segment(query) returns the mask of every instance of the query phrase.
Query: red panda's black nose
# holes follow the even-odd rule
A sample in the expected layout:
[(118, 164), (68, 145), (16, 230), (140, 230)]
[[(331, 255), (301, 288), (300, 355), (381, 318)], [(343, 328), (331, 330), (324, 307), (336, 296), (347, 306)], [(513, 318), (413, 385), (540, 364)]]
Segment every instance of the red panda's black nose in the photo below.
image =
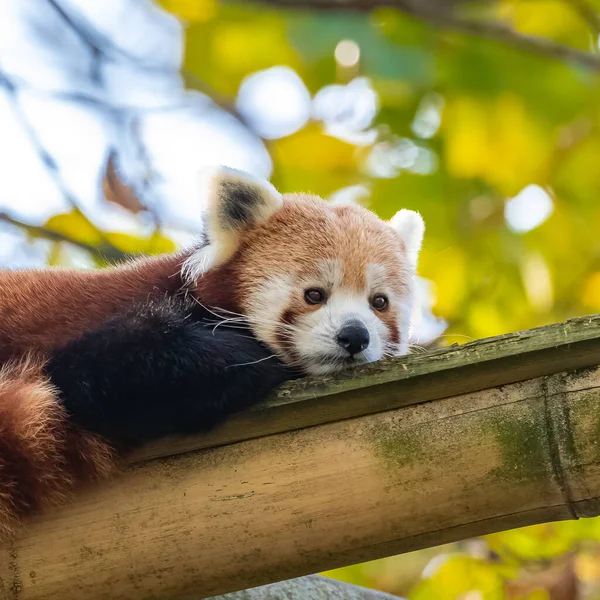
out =
[(363, 323), (359, 321), (348, 321), (339, 332), (337, 338), (337, 343), (351, 355), (355, 355), (364, 350), (368, 347), (370, 340), (369, 332)]

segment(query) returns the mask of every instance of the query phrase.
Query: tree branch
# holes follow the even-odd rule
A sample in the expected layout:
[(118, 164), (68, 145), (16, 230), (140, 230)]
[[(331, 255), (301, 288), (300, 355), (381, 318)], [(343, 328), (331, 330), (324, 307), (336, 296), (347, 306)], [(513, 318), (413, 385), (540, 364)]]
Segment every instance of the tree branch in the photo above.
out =
[[(90, 246), (95, 251), (111, 258), (122, 258), (127, 255), (113, 245), (108, 239), (103, 231), (87, 218), (80, 208), (77, 198), (73, 195), (63, 179), (58, 163), (42, 143), (35, 129), (29, 121), (19, 102), (18, 93), (18, 87), (0, 68), (0, 88), (4, 88), (7, 93), (7, 97), (13, 110), (14, 115), (29, 139), (33, 147), (59, 191), (71, 207), (81, 215), (103, 240), (102, 247)], [(63, 241), (76, 242), (68, 239)]]
[(600, 34), (600, 16), (592, 6), (588, 4), (586, 0), (566, 0), (569, 5), (575, 10), (582, 20), (584, 20), (594, 37), (594, 43), (597, 48), (598, 37)]
[(600, 73), (600, 56), (584, 52), (555, 42), (545, 38), (521, 34), (503, 23), (497, 21), (469, 19), (458, 16), (443, 6), (430, 2), (422, 2), (418, 0), (258, 0), (262, 3), (289, 8), (304, 8), (341, 11), (368, 11), (383, 7), (391, 7), (427, 22), (441, 29), (470, 35), (499, 42), (511, 47), (548, 58), (559, 60)]
[(110, 244), (102, 244), (98, 246), (72, 239), (65, 235), (43, 226), (32, 225), (24, 223), (11, 217), (8, 213), (0, 212), (0, 221), (16, 227), (34, 236), (40, 237), (51, 241), (68, 243), (81, 249), (85, 250), (94, 255), (98, 255), (110, 261), (119, 261), (133, 256), (126, 252), (122, 251)]
[[(99, 58), (116, 61), (122, 61), (134, 65), (137, 69), (160, 75), (181, 76), (185, 85), (207, 96), (216, 106), (229, 113), (253, 134), (260, 137), (249, 124), (245, 118), (239, 113), (232, 102), (195, 75), (185, 69), (178, 71), (151, 63), (133, 55), (116, 45), (106, 36), (97, 30), (82, 16), (76, 13), (73, 7), (66, 8), (59, 0), (46, 0), (50, 5), (79, 38), (90, 47), (97, 63)], [(92, 80), (100, 84), (101, 78), (99, 71), (100, 64), (92, 66)]]

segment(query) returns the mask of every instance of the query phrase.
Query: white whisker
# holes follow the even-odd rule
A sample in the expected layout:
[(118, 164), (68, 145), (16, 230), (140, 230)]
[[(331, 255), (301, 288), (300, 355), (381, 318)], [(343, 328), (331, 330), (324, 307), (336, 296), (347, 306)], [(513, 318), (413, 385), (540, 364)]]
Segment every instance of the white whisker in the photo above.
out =
[(233, 364), (234, 365), (229, 365), (224, 369), (226, 370), (230, 368), (244, 366), (248, 366), (260, 363), (267, 360), (274, 358), (278, 358), (277, 357), (276, 353), (272, 355), (268, 356), (258, 360), (245, 363)]

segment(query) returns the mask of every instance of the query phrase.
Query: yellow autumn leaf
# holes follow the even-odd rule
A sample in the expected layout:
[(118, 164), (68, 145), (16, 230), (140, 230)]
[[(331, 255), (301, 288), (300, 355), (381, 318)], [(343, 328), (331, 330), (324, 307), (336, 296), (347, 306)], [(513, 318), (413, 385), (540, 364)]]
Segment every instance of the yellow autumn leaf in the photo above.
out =
[[(441, 564), (435, 568), (431, 574), (426, 572), (424, 577), (409, 595), (410, 600), (455, 600), (461, 598), (468, 598), (470, 592), (474, 592), (473, 596), (483, 600), (504, 600), (504, 577), (501, 569), (497, 566), (466, 555), (455, 555), (453, 556), (442, 557)], [(439, 561), (439, 557), (433, 560)]]
[(490, 158), (490, 148), (488, 130), (488, 117), (486, 107), (480, 102), (465, 95), (447, 100), (443, 113), (442, 127), (445, 133), (445, 142), (446, 162), (449, 172), (456, 177), (465, 178), (472, 178), (480, 176)]
[(116, 232), (109, 232), (105, 234), (106, 240), (120, 250), (132, 254), (141, 254), (154, 255), (172, 252), (176, 250), (176, 244), (171, 240), (163, 235), (157, 234), (147, 237), (142, 237)]
[[(600, 171), (597, 167), (600, 154), (600, 138), (596, 136), (588, 136), (578, 142), (557, 166), (554, 177), (559, 187), (570, 191), (571, 195), (589, 197), (591, 193), (596, 201), (600, 187)], [(600, 228), (600, 218), (595, 223), (596, 229)]]
[(258, 70), (273, 67), (273, 58), (277, 56), (277, 64), (298, 68), (300, 64), (298, 56), (289, 43), (284, 24), (281, 20), (270, 16), (251, 23), (241, 22), (229, 22), (222, 25), (212, 41), (212, 48), (211, 57), (216, 69), (223, 69), (225, 73), (234, 74), (238, 76), (245, 75)]
[(503, 334), (513, 329), (512, 325), (508, 319), (508, 317), (497, 305), (484, 301), (471, 302), (466, 320), (468, 324), (468, 329), (474, 338), (481, 338)]
[(570, 522), (570, 525), (573, 529), (577, 539), (584, 541), (591, 541), (600, 542), (600, 517), (596, 517), (594, 518), (582, 519)]
[(420, 258), (420, 273), (435, 282), (436, 288), (436, 296), (434, 308), (435, 314), (450, 320), (457, 314), (465, 297), (467, 288), (466, 283), (468, 274), (466, 257), (461, 249), (456, 247), (447, 249), (441, 252), (429, 252), (425, 248)]
[(569, 551), (578, 537), (576, 530), (567, 524), (559, 523), (543, 524), (492, 534), (485, 537), (487, 543), (490, 548), (506, 560), (541, 560), (551, 558)]
[(102, 234), (98, 230), (80, 211), (75, 210), (68, 213), (59, 214), (52, 217), (45, 223), (44, 227), (52, 231), (60, 234), (76, 242), (84, 243), (90, 245), (98, 245), (103, 241)]
[(581, 302), (593, 312), (600, 312), (600, 272), (594, 272), (588, 276), (583, 284), (583, 288), (581, 296)]
[(273, 151), (280, 164), (294, 167), (300, 170), (313, 170), (325, 173), (332, 170), (354, 168), (356, 164), (356, 149), (353, 145), (328, 135), (324, 133), (321, 126), (316, 124), (311, 124), (298, 132), (273, 143)]
[(159, 233), (155, 233), (148, 237), (142, 237), (119, 232), (101, 231), (95, 226), (77, 209), (69, 213), (56, 215), (49, 219), (44, 226), (51, 231), (58, 233), (73, 241), (93, 246), (101, 247), (108, 242), (118, 249), (129, 254), (160, 254), (175, 251), (177, 246), (172, 240)]
[(496, 101), (491, 123), (492, 140), (491, 141), (493, 153), (489, 167), (488, 176), (491, 182), (496, 184), (499, 190), (508, 195), (516, 193), (530, 182), (542, 183), (544, 169), (552, 150), (552, 139), (533, 121), (533, 116), (527, 113), (524, 103), (518, 96), (511, 94), (503, 94)]
[(217, 4), (216, 0), (160, 0), (160, 3), (164, 9), (172, 13), (183, 20), (189, 23), (194, 23), (205, 22), (213, 19), (216, 14), (217, 8)]
[(443, 130), (445, 134), (445, 149), (447, 169), (452, 176), (460, 178), (481, 178), (497, 188), (502, 195), (511, 196), (532, 182), (541, 183), (546, 176), (545, 169), (552, 147), (550, 135), (534, 122), (534, 116), (528, 113), (522, 100), (516, 95), (505, 93), (490, 101), (463, 96), (448, 98), (443, 115)]
[(588, 43), (589, 37), (589, 28), (569, 3), (556, 0), (510, 0), (503, 3), (505, 8), (504, 14), (509, 18), (513, 28), (522, 33), (535, 36), (546, 37), (565, 42), (571, 42), (582, 46)]

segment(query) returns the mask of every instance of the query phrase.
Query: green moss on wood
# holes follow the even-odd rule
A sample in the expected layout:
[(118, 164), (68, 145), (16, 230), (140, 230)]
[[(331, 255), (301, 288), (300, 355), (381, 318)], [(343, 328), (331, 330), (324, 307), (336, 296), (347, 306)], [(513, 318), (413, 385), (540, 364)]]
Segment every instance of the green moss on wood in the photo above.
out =
[(396, 469), (405, 467), (414, 464), (418, 464), (423, 457), (423, 447), (424, 441), (418, 431), (412, 431), (393, 428), (377, 431), (372, 433), (374, 447), (376, 456), (378, 456), (389, 469)]
[(521, 403), (513, 410), (494, 411), (485, 421), (480, 431), (483, 436), (492, 436), (497, 441), (500, 451), (501, 465), (490, 472), (491, 476), (517, 482), (540, 476), (545, 476), (551, 468), (550, 452), (543, 400), (537, 399), (529, 404)]

